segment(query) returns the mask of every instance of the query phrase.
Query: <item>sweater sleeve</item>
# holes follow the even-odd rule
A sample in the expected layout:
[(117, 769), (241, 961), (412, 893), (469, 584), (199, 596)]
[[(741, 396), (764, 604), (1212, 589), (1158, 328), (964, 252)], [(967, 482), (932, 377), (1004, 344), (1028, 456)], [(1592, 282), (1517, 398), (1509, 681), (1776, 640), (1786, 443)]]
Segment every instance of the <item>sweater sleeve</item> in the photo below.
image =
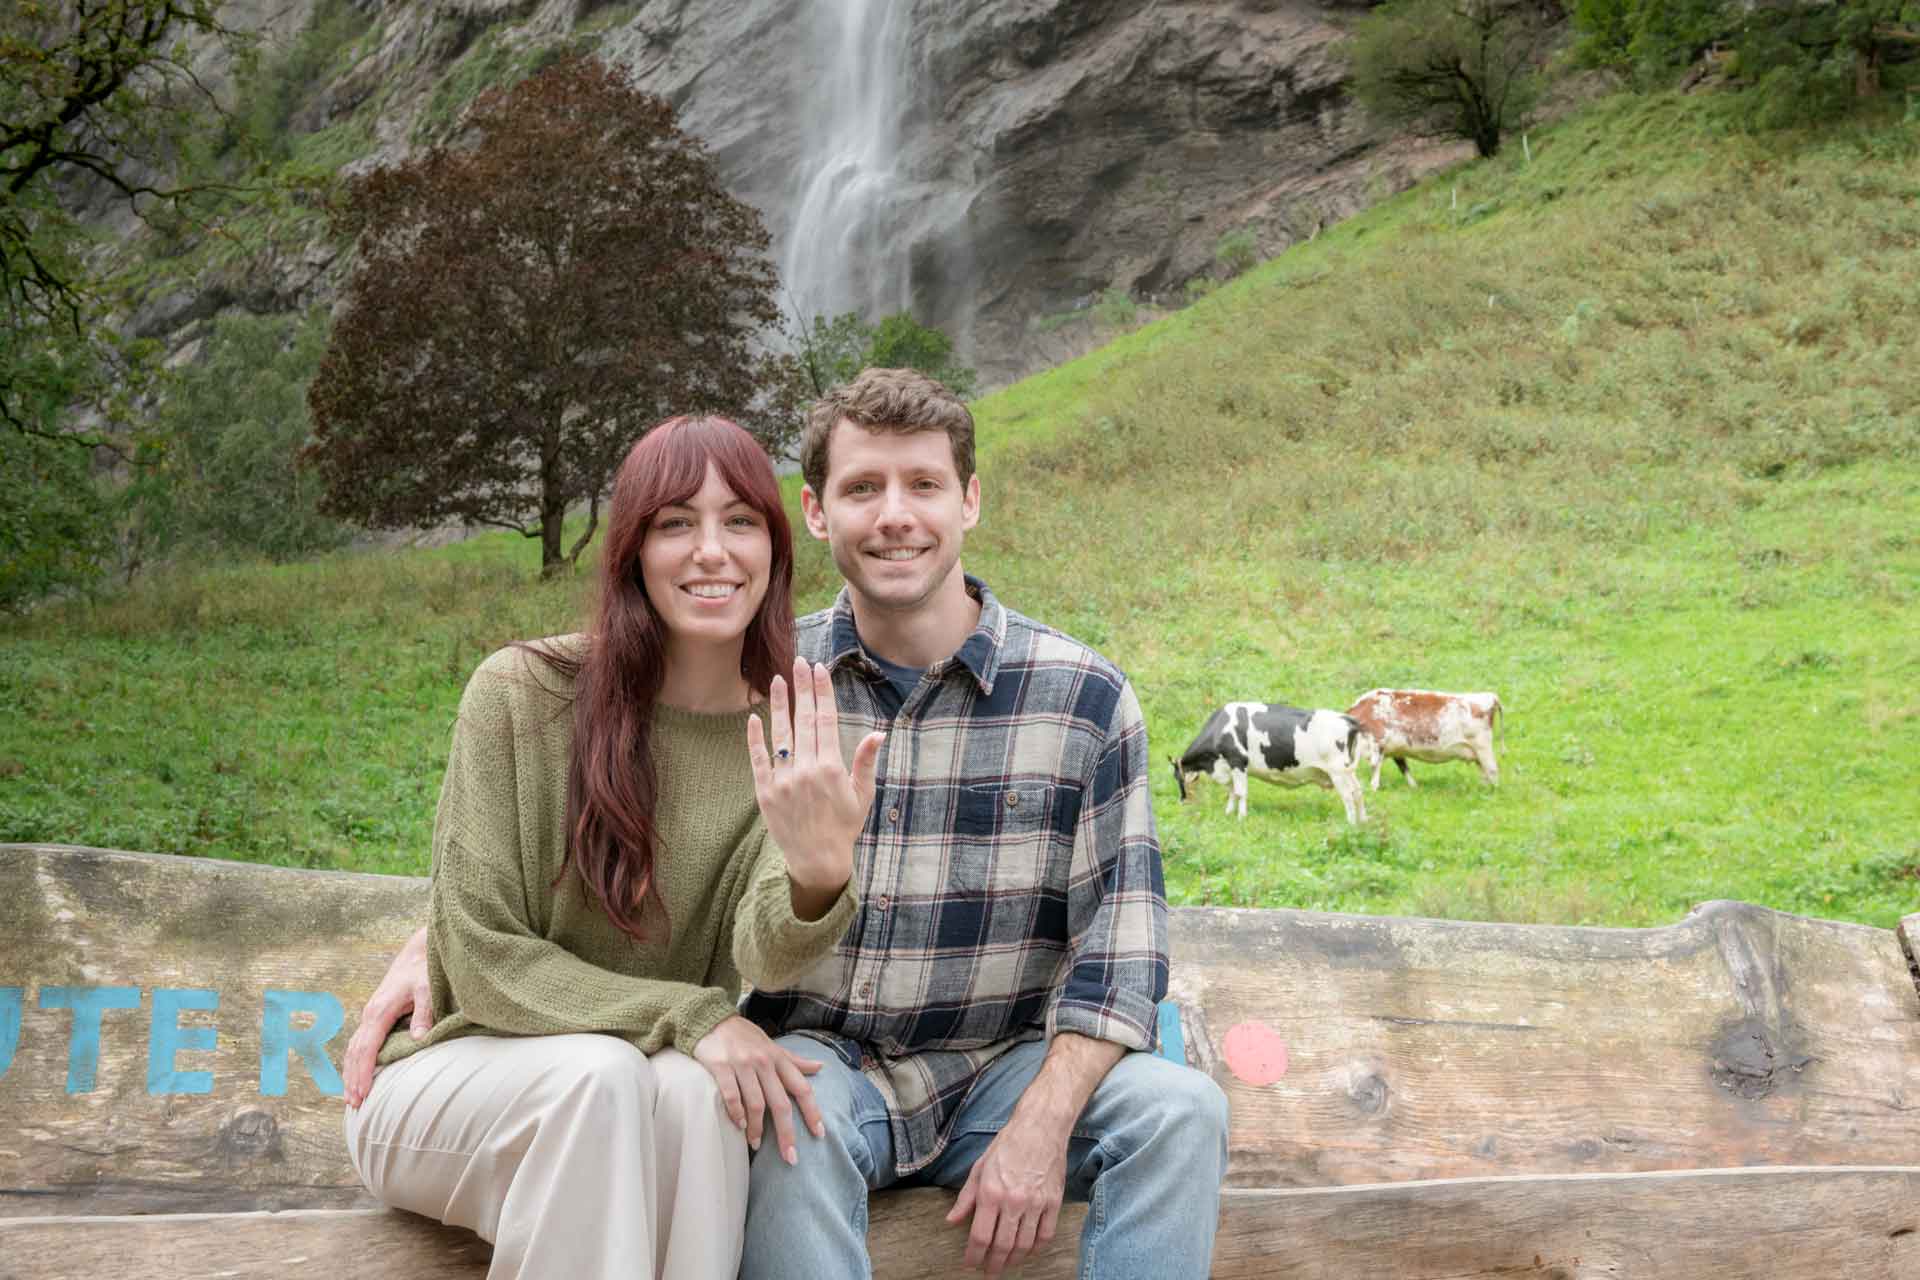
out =
[(793, 912), (790, 884), (784, 855), (769, 835), (749, 876), (735, 917), (732, 950), (735, 965), (743, 979), (758, 988), (777, 989), (792, 986), (801, 975), (832, 952), (847, 932), (859, 905), (851, 880), (823, 917), (813, 922), (802, 921)]
[(535, 896), (550, 896), (552, 874), (535, 851), (522, 846), (517, 767), (537, 769), (542, 761), (520, 759), (506, 678), (484, 666), (463, 695), (435, 826), (434, 867), (429, 906), (429, 957), (442, 973), (459, 1012), (475, 1024), (499, 1033), (529, 1035), (592, 1032), (618, 1033), (649, 1054), (671, 1044), (687, 1052), (736, 1009), (726, 990), (687, 983), (625, 976), (594, 965), (543, 936), (536, 926)]

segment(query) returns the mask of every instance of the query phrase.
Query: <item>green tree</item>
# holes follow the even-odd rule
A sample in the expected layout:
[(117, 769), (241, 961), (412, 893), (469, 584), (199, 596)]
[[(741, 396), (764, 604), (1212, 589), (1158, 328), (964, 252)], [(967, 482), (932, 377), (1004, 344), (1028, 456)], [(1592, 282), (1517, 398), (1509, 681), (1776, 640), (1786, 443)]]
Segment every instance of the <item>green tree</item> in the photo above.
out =
[[(235, 57), (249, 41), (221, 23), (222, 0), (0, 0), (0, 433), (40, 443), (8, 443), (8, 477), (29, 476), (43, 491), (31, 501), (8, 501), (1, 594), (15, 608), (34, 592), (70, 589), (105, 571), (111, 561), (113, 497), (97, 482), (96, 455), (130, 465), (162, 453), (137, 408), (153, 387), (155, 344), (130, 338), (120, 327), (138, 282), (129, 261), (83, 222), (79, 211), (127, 210), (140, 219), (190, 221), (210, 216), (243, 191), (243, 184), (206, 181), (200, 140), (221, 111), (200, 78), (195, 58), (216, 50)], [(48, 448), (73, 454), (62, 462)]]
[(799, 323), (796, 355), (805, 380), (813, 395), (823, 395), (828, 388), (851, 379), (866, 367), (900, 368), (910, 367), (934, 377), (963, 399), (977, 395), (977, 371), (959, 362), (952, 339), (937, 327), (922, 325), (906, 311), (885, 316), (875, 325), (866, 324), (856, 312), (846, 312), (832, 318), (816, 317)]
[(20, 613), (42, 597), (92, 584), (109, 566), (114, 549), (111, 505), (94, 482), (90, 453), (44, 436), (0, 429), (0, 534), (0, 612)]
[(797, 357), (810, 393), (817, 398), (833, 386), (851, 380), (865, 365), (865, 355), (872, 338), (872, 328), (864, 323), (857, 312), (846, 312), (830, 319), (818, 316), (798, 323), (799, 337), (795, 344)]
[(1391, 0), (1358, 20), (1349, 49), (1354, 94), (1371, 115), (1389, 127), (1425, 137), (1469, 139), (1483, 158), (1497, 154), (1504, 134), (1526, 119), (1538, 99), (1542, 85), (1541, 70), (1553, 25), (1535, 4), (1510, 0)]
[(351, 529), (319, 513), (320, 477), (298, 465), (298, 454), (311, 436), (305, 393), (327, 343), (325, 314), (317, 310), (305, 316), (227, 316), (217, 321), (201, 359), (178, 372), (159, 411), (159, 431), (170, 444), (163, 460), (131, 485), (133, 533), (145, 555), (191, 550), (256, 555), (282, 562), (338, 547), (351, 538)]
[(884, 317), (874, 329), (863, 360), (864, 367), (897, 368), (914, 368), (936, 379), (963, 400), (976, 394), (977, 376), (974, 370), (957, 362), (951, 338), (938, 328), (919, 324), (910, 314), (902, 312)]
[(1737, 25), (1727, 40), (1734, 53), (1734, 74), (1757, 87), (1758, 122), (1769, 126), (1840, 117), (1860, 102), (1878, 97), (1900, 53), (1920, 52), (1920, 0), (1779, 0), (1739, 12)]
[(1727, 68), (1737, 79), (1758, 90), (1752, 97), (1759, 123), (1784, 123), (1835, 116), (1849, 110), (1854, 103), (1880, 95), (1885, 77), (1920, 51), (1920, 3), (1915, 0), (1772, 0), (1760, 5), (1738, 0), (1577, 0), (1571, 16), (1576, 33), (1572, 56), (1577, 64), (1616, 70), (1639, 88), (1663, 87), (1716, 46), (1732, 55)]
[(104, 404), (146, 352), (118, 337), (113, 324), (121, 282), (95, 250), (72, 207), (81, 200), (115, 199), (139, 214), (191, 211), (198, 201), (231, 194), (231, 188), (172, 180), (218, 107), (202, 87), (191, 62), (190, 37), (240, 48), (243, 39), (219, 21), (220, 0), (9, 0), (0, 6), (0, 420), (17, 431), (95, 447), (123, 443), (99, 432), (78, 438), (38, 410), (50, 394), (87, 397)]
[[(705, 150), (680, 130), (668, 102), (633, 88), (621, 73), (591, 59), (574, 58), (476, 100), (461, 129), (472, 147), (441, 146), (351, 180), (340, 210), (339, 229), (357, 239), (358, 258), (327, 350), (309, 392), (316, 439), (306, 452), (326, 487), (322, 511), (380, 528), (421, 528), (453, 520), (510, 528), (540, 540), (544, 574), (576, 560), (597, 527), (600, 500), (625, 451), (649, 426), (673, 414), (715, 410), (737, 418), (778, 456), (797, 431), (799, 372), (793, 359), (764, 354), (755, 337), (778, 319), (768, 237), (755, 211), (725, 191)], [(570, 550), (562, 551), (562, 519), (578, 503), (589, 503), (588, 528)]]

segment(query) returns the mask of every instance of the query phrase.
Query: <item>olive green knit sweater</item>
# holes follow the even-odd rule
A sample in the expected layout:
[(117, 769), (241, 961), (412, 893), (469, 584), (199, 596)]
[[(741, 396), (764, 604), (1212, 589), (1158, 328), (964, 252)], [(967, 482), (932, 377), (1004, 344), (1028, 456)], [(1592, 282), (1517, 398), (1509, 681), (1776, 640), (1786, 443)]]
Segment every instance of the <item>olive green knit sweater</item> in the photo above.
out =
[[(654, 818), (659, 842), (655, 872), (670, 927), (662, 937), (655, 908), (645, 916), (650, 941), (638, 943), (616, 928), (573, 871), (557, 883), (566, 846), (565, 809), (572, 721), (572, 683), (523, 650), (505, 649), (487, 659), (472, 677), (461, 702), (434, 830), (427, 955), (437, 1022), (421, 1041), (397, 1030), (382, 1049), (383, 1064), (435, 1043), (470, 1034), (530, 1035), (587, 1032), (617, 1033), (648, 1054), (670, 1045), (686, 1053), (735, 1010), (742, 976), (758, 985), (785, 986), (830, 953), (847, 929), (855, 908), (851, 886), (819, 922), (802, 922), (793, 914), (785, 865), (758, 812), (744, 737), (747, 713), (699, 714), (656, 706), (652, 749), (660, 795)], [(545, 642), (578, 653), (579, 636)]]

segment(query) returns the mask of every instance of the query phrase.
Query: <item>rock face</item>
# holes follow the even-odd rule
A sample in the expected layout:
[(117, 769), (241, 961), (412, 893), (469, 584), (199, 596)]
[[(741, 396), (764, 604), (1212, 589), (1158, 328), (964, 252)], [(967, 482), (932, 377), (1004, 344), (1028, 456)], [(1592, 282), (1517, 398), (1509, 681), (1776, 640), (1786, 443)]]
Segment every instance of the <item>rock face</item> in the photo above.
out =
[[(1029, 336), (1037, 318), (1072, 310), (1108, 288), (1143, 297), (1175, 294), (1188, 279), (1211, 269), (1221, 235), (1245, 229), (1268, 255), (1461, 153), (1372, 137), (1344, 93), (1340, 22), (1367, 8), (1366, 0), (983, 0), (653, 0), (599, 7), (590, 0), (391, 0), (378, 11), (378, 49), (325, 85), (309, 115), (317, 127), (381, 99), (376, 161), (418, 141), (418, 123), (437, 87), (485, 40), (527, 54), (561, 42), (592, 48), (677, 105), (685, 128), (706, 141), (734, 190), (763, 210), (779, 253), (796, 239), (804, 193), (849, 130), (844, 109), (833, 129), (832, 93), (878, 85), (891, 122), (887, 209), (874, 211), (859, 249), (807, 249), (802, 264), (838, 256), (858, 260), (859, 289), (816, 283), (795, 304), (809, 314), (842, 309), (849, 297), (910, 297), (917, 316), (955, 333), (989, 382), (1005, 381), (1043, 362)], [(865, 17), (891, 5), (896, 20), (890, 37)], [(851, 223), (861, 216), (843, 207), (830, 216)]]

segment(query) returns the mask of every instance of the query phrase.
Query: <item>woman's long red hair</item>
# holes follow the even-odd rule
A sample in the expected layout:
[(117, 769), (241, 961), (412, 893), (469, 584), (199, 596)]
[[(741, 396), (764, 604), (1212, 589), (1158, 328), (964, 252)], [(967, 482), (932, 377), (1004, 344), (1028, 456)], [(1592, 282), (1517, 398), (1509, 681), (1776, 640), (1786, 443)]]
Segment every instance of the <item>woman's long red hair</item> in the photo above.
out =
[(639, 554), (652, 521), (663, 507), (689, 501), (703, 486), (709, 464), (732, 492), (760, 514), (769, 532), (772, 553), (767, 591), (744, 637), (742, 672), (753, 692), (765, 694), (774, 675), (789, 671), (793, 660), (792, 549), (791, 529), (768, 456), (738, 424), (716, 416), (681, 416), (662, 422), (637, 441), (614, 477), (598, 595), (584, 655), (576, 658), (535, 647), (542, 660), (575, 680), (567, 808), (568, 849), (561, 876), (571, 867), (621, 931), (643, 940), (643, 903), (661, 902), (655, 873), (660, 853), (654, 815), (659, 792), (651, 754), (653, 712), (665, 677), (666, 634), (645, 592)]

